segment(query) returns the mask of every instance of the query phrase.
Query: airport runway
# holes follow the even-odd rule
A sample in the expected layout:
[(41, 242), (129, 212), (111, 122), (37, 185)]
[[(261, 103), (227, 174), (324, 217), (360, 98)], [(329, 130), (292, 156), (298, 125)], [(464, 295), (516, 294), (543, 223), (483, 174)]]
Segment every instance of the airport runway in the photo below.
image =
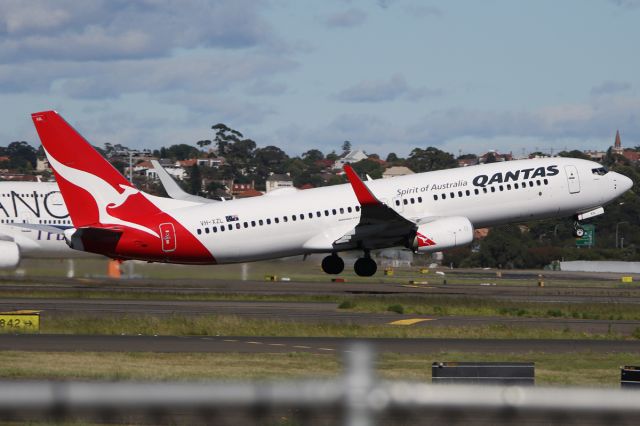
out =
[(204, 353), (277, 353), (306, 352), (328, 354), (342, 353), (349, 350), (351, 343), (358, 342), (370, 344), (377, 353), (432, 354), (443, 352), (488, 353), (578, 353), (583, 352), (640, 354), (640, 341), (571, 340), (481, 339), (356, 339), (313, 337), (203, 337), (147, 336), (40, 335), (1, 335), (0, 340), (0, 351), (90, 352), (146, 352), (169, 353), (195, 352)]
[(117, 300), (113, 299), (73, 299), (13, 298), (0, 300), (0, 313), (18, 310), (40, 310), (42, 322), (53, 317), (117, 315), (151, 315), (163, 317), (174, 315), (234, 315), (242, 318), (315, 323), (332, 323), (366, 325), (376, 325), (391, 324), (398, 321), (413, 321), (412, 327), (453, 327), (501, 325), (544, 328), (606, 334), (612, 332), (629, 335), (640, 327), (640, 321), (620, 321), (553, 318), (533, 318), (498, 316), (494, 317), (480, 316), (434, 316), (406, 314), (402, 315), (390, 312), (376, 313), (355, 312), (339, 309), (337, 303), (305, 302), (202, 301)]
[(154, 280), (148, 279), (116, 280), (100, 278), (36, 278), (0, 277), (0, 293), (21, 292), (39, 292), (76, 293), (81, 292), (85, 294), (111, 292), (138, 294), (199, 296), (224, 295), (231, 294), (238, 295), (271, 296), (284, 295), (289, 296), (302, 295), (309, 296), (322, 295), (351, 297), (384, 295), (389, 296), (426, 297), (431, 296), (484, 298), (517, 301), (568, 303), (627, 303), (640, 304), (640, 289), (635, 284), (619, 285), (619, 273), (616, 281), (608, 274), (585, 274), (583, 279), (596, 283), (582, 287), (561, 285), (568, 279), (582, 279), (575, 273), (564, 275), (553, 274), (545, 277), (546, 287), (537, 287), (537, 275), (533, 273), (503, 274), (503, 279), (521, 280), (522, 284), (501, 285), (501, 280), (491, 275), (477, 272), (473, 278), (486, 278), (486, 282), (467, 284), (459, 276), (447, 277), (448, 283), (443, 284), (445, 278), (433, 275), (422, 279), (429, 284), (409, 284), (407, 279), (400, 279), (396, 282), (360, 282), (356, 283), (312, 282), (281, 282), (226, 280)]

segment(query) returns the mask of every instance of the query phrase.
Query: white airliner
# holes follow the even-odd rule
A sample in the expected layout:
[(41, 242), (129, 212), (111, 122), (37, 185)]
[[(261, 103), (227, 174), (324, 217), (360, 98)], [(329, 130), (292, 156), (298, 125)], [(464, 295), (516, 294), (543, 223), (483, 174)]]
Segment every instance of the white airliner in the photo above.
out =
[(597, 163), (573, 158), (552, 158), (511, 161), (363, 182), (349, 165), (344, 167), (350, 184), (298, 191), (294, 189), (277, 191), (267, 196), (216, 203), (205, 203), (156, 197), (137, 190), (104, 159), (54, 110), (32, 114), (33, 121), (56, 177), (74, 226), (64, 233), (71, 248), (102, 254), (117, 259), (139, 259), (154, 262), (194, 264), (221, 264), (314, 253), (328, 253), (322, 263), (323, 271), (332, 274), (343, 272), (344, 263), (337, 253), (349, 250), (359, 250), (364, 254), (354, 265), (355, 272), (363, 277), (375, 274), (377, 267), (369, 252), (375, 249), (402, 245), (417, 252), (431, 252), (468, 244), (472, 241), (474, 228), (553, 217), (575, 216), (577, 233), (581, 232), (580, 221), (604, 213), (603, 206), (628, 190), (633, 184), (629, 178), (607, 170)]
[(72, 223), (56, 183), (42, 182), (0, 182), (0, 268), (12, 268), (17, 266), (22, 257), (34, 257), (45, 258), (50, 257), (61, 258), (85, 256), (87, 254), (70, 249), (64, 242), (63, 236), (59, 233), (61, 229), (72, 228)]

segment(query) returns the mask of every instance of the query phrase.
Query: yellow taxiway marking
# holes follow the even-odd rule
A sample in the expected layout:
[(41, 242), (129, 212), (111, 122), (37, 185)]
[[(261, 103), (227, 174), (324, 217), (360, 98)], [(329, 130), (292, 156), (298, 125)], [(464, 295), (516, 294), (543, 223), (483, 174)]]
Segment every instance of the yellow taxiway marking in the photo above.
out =
[(412, 319), (406, 319), (394, 321), (389, 323), (389, 324), (394, 325), (411, 325), (426, 321), (430, 321), (434, 319), (426, 318), (414, 318)]

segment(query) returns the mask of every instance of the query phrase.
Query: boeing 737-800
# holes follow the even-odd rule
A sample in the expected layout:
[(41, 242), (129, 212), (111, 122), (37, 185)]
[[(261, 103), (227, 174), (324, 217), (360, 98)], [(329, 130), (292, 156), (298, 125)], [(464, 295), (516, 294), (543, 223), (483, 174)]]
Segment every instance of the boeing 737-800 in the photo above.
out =
[(431, 252), (468, 244), (472, 241), (474, 228), (553, 217), (574, 216), (578, 233), (579, 221), (603, 213), (603, 206), (628, 190), (633, 185), (629, 178), (607, 170), (597, 163), (573, 158), (546, 158), (495, 163), (363, 182), (348, 164), (345, 168), (349, 184), (305, 190), (286, 189), (267, 196), (216, 203), (203, 203), (154, 197), (135, 188), (105, 160), (54, 110), (32, 114), (33, 121), (56, 177), (74, 226), (64, 233), (71, 248), (102, 254), (117, 259), (139, 259), (154, 262), (197, 264), (215, 264), (241, 262), (313, 253), (328, 253), (321, 264), (325, 272), (335, 274), (342, 272), (344, 263), (337, 253), (349, 250), (362, 250), (363, 255), (354, 265), (355, 272), (362, 276), (372, 276), (378, 267), (369, 252), (374, 249), (403, 245), (417, 252)]

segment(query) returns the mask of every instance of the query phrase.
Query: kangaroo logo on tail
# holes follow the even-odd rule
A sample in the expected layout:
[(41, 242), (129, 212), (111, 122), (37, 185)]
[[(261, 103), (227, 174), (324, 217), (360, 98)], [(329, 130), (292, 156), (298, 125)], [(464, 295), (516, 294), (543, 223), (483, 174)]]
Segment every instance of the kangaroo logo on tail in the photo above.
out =
[(150, 215), (160, 211), (157, 206), (140, 191), (134, 187), (78, 133), (54, 111), (47, 111), (31, 115), (43, 145), (44, 150), (53, 169), (58, 178), (63, 197), (76, 227), (120, 225), (142, 231), (159, 239), (160, 235), (152, 229), (134, 221), (137, 217), (143, 222)]

